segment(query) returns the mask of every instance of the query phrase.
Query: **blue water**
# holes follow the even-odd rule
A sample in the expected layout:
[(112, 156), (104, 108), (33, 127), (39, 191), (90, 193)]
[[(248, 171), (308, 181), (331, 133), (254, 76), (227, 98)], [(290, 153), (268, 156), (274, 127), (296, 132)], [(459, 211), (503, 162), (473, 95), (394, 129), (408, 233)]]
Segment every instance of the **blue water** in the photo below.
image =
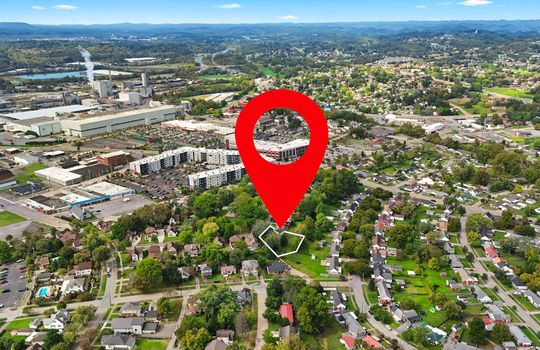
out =
[(39, 289), (38, 293), (38, 297), (44, 297), (46, 296), (48, 292), (48, 288), (43, 287)]
[(71, 72), (50, 73), (40, 74), (20, 75), (16, 77), (18, 78), (32, 80), (39, 80), (56, 79), (60, 79), (70, 77), (75, 77), (77, 78), (86, 76), (86, 72), (80, 71), (73, 71)]

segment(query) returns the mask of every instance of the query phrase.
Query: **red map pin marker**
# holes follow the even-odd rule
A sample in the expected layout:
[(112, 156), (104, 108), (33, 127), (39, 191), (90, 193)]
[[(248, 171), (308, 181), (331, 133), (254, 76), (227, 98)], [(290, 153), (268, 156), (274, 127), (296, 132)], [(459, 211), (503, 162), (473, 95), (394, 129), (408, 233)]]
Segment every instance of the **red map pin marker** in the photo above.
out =
[[(291, 90), (272, 90), (256, 96), (243, 108), (237, 120), (235, 132), (236, 143), (240, 156), (248, 174), (261, 198), (277, 225), (281, 228), (286, 222), (300, 202), (313, 180), (324, 157), (328, 141), (328, 128), (326, 118), (317, 104), (307, 96)], [(273, 164), (265, 160), (256, 149), (253, 137), (254, 130), (258, 120), (265, 112), (276, 108), (286, 108), (296, 111), (306, 120), (310, 130), (310, 143), (304, 154), (295, 162), (288, 164)]]

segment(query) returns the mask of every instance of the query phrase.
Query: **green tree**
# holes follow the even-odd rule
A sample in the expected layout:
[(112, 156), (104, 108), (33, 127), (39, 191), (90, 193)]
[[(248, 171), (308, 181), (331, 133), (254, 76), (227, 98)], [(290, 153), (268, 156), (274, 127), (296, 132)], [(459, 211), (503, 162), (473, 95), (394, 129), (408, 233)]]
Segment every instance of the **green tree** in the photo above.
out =
[(0, 242), (0, 262), (3, 263), (7, 262), (8, 261), (12, 258), (12, 249), (7, 242), (6, 242), (2, 240)]
[(216, 214), (217, 206), (216, 198), (212, 195), (208, 193), (199, 194), (195, 199), (193, 203), (194, 213), (198, 218), (207, 218)]
[(109, 259), (111, 255), (110, 253), (110, 249), (105, 245), (96, 248), (92, 253), (93, 261), (98, 262), (98, 264), (100, 264), (105, 261)]
[(463, 311), (461, 307), (456, 301), (452, 300), (450, 300), (443, 304), (442, 310), (443, 310), (448, 318), (454, 320), (461, 320), (463, 317)]
[(327, 326), (329, 322), (328, 305), (324, 297), (311, 287), (304, 287), (300, 292), (298, 298), (300, 305), (297, 309), (297, 317), (300, 328), (302, 331), (308, 334), (313, 334), (322, 331)]
[(482, 227), (486, 227), (491, 228), (492, 225), (492, 221), (482, 213), (473, 213), (467, 216), (466, 227), (467, 232), (479, 232), (480, 228)]
[(474, 344), (478, 345), (482, 345), (486, 343), (486, 340), (487, 336), (484, 323), (481, 318), (477, 317), (474, 318), (474, 319), (469, 322), (469, 338)]
[(155, 259), (150, 258), (146, 258), (139, 262), (135, 270), (136, 286), (140, 289), (147, 289), (153, 286), (159, 285), (162, 281), (162, 266), (161, 262)]
[(497, 323), (494, 327), (491, 336), (494, 341), (496, 344), (500, 344), (504, 341), (512, 340), (513, 338), (508, 326), (505, 324), (501, 323)]
[(61, 343), (63, 340), (62, 335), (60, 334), (55, 330), (48, 330), (46, 334), (44, 339), (44, 343), (43, 346), (45, 350), (50, 350), (57, 344)]
[(188, 330), (185, 335), (181, 338), (180, 343), (180, 349), (199, 350), (204, 350), (206, 346), (210, 341), (211, 337), (207, 329), (201, 328), (197, 330)]
[(415, 240), (415, 234), (410, 224), (406, 223), (400, 223), (390, 228), (385, 235), (388, 237), (388, 241), (391, 247), (392, 246), (400, 249), (404, 249)]

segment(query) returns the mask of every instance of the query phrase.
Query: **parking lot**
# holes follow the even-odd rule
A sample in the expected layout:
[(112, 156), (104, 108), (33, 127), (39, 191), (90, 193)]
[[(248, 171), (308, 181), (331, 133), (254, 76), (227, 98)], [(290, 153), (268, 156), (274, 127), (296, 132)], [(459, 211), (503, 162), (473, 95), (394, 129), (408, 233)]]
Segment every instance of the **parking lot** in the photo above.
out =
[[(0, 297), (0, 302), (6, 309), (18, 305), (25, 292), (21, 290), (26, 287), (26, 273), (20, 273), (20, 267), (23, 266), (21, 263), (14, 263), (12, 264), (3, 265), (2, 268), (8, 268), (7, 279), (6, 278), (7, 283), (0, 284), (0, 291), (3, 291), (9, 288), (9, 292), (1, 292)], [(20, 279), (22, 275), (24, 278)]]
[(128, 202), (122, 199), (118, 199), (104, 202), (90, 206), (88, 209), (93, 212), (96, 217), (100, 218), (104, 218), (123, 214), (131, 212), (135, 210), (153, 202), (140, 195), (130, 196)]

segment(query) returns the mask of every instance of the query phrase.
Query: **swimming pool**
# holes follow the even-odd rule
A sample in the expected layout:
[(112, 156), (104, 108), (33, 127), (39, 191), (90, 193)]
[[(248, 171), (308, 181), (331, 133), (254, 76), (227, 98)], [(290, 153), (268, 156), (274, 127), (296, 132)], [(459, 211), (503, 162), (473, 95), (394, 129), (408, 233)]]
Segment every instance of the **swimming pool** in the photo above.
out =
[(50, 293), (50, 287), (42, 287), (38, 290), (37, 295), (39, 297), (48, 297), (50, 296), (49, 291)]

